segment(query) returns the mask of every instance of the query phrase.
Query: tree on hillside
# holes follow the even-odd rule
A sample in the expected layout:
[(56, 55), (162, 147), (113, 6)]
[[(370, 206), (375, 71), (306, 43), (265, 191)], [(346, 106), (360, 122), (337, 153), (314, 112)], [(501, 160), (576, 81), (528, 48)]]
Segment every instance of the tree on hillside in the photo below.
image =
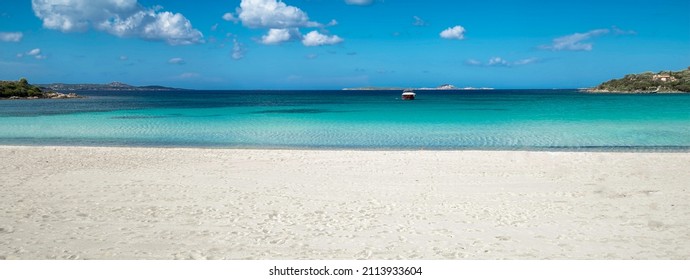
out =
[(23, 97), (38, 96), (42, 94), (41, 89), (35, 86), (29, 85), (27, 78), (22, 78), (17, 81), (0, 81), (0, 97), (4, 97), (6, 98), (14, 96)]

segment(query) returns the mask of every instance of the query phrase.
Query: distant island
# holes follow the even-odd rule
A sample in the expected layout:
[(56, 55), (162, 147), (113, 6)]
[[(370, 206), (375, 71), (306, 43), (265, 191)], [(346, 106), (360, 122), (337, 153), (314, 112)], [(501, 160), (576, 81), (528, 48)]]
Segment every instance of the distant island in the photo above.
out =
[(629, 74), (620, 79), (614, 79), (603, 83), (593, 88), (584, 89), (585, 92), (598, 93), (685, 93), (690, 92), (690, 66), (689, 68), (679, 71), (662, 71), (657, 73), (649, 72), (638, 74)]
[[(41, 84), (31, 85), (26, 78), (22, 78), (17, 81), (0, 81), (0, 99), (51, 99), (74, 98), (81, 98), (73, 91), (170, 91), (187, 90), (185, 89), (173, 88), (155, 85), (149, 86), (134, 86), (119, 82), (114, 82), (106, 84), (67, 84), (63, 83)], [(71, 92), (66, 94), (61, 92)]]
[(29, 84), (28, 79), (22, 78), (17, 81), (0, 81), (0, 99), (53, 99), (76, 98), (81, 98), (74, 93), (70, 93), (66, 94), (48, 90), (44, 90), (37, 86)]
[(434, 88), (425, 88), (427, 87), (419, 88), (414, 89), (416, 90), (494, 90), (494, 88), (482, 87), (481, 88), (469, 87), (458, 88), (451, 84), (444, 84)]
[(161, 91), (184, 90), (184, 89), (166, 87), (162, 86), (155, 85), (149, 86), (134, 86), (119, 82), (113, 82), (106, 84), (66, 84), (62, 83), (42, 84), (36, 85), (41, 88), (50, 90), (59, 91)]
[(449, 84), (444, 84), (437, 87), (431, 88), (425, 87), (419, 88), (397, 87), (367, 87), (349, 88), (345, 88), (342, 90), (403, 90), (407, 89), (420, 90), (493, 90), (493, 88), (484, 87), (478, 88), (470, 87), (458, 88), (453, 85)]

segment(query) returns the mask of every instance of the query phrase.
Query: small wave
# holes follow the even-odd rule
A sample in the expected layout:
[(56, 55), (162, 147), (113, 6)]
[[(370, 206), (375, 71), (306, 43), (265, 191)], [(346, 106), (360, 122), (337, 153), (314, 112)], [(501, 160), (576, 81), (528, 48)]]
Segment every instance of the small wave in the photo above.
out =
[(142, 116), (134, 115), (132, 116), (119, 116), (111, 117), (111, 119), (156, 119), (167, 118), (174, 117), (172, 116)]
[(251, 112), (251, 114), (313, 114), (334, 113), (346, 113), (351, 111), (338, 111), (319, 109), (284, 109), (282, 110), (266, 110)]

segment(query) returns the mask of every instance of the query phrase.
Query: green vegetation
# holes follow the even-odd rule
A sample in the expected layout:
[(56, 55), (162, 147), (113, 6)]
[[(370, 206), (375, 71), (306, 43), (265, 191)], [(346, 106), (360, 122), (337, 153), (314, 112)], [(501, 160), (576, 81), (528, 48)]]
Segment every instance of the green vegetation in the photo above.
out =
[(39, 97), (44, 96), (40, 88), (36, 86), (30, 85), (25, 78), (22, 78), (18, 81), (0, 81), (0, 98), (9, 98), (14, 96), (19, 97)]
[(620, 79), (614, 79), (604, 83), (589, 91), (596, 92), (682, 92), (690, 92), (690, 67), (687, 69), (675, 72), (671, 71), (664, 71), (657, 73), (648, 72), (639, 74), (630, 74)]

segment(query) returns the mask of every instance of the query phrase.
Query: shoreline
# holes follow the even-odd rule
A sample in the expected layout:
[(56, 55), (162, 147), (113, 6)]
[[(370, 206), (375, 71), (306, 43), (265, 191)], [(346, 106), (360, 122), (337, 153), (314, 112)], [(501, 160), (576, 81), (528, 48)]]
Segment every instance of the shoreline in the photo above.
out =
[(678, 91), (650, 91), (646, 90), (626, 91), (617, 91), (604, 89), (588, 88), (581, 88), (583, 89), (578, 89), (579, 92), (586, 93), (599, 93), (622, 94), (675, 94), (690, 94), (690, 92)]
[(0, 146), (0, 169), (5, 172), (0, 200), (0, 258), (9, 259), (690, 259), (690, 193), (688, 189), (690, 153), (653, 153), (518, 151), (414, 151), (308, 150), (27, 146)]
[(245, 146), (205, 145), (201, 146), (181, 145), (107, 145), (97, 144), (89, 145), (81, 144), (77, 145), (67, 144), (54, 144), (49, 145), (39, 144), (15, 144), (0, 144), (0, 148), (5, 147), (17, 148), (22, 147), (28, 148), (33, 147), (78, 148), (121, 148), (125, 149), (129, 148), (136, 149), (188, 149), (211, 150), (222, 150), (285, 151), (338, 151), (343, 152), (350, 151), (355, 152), (359, 151), (366, 152), (413, 152), (417, 151), (440, 152), (549, 152), (556, 153), (560, 152), (569, 153), (667, 153), (690, 153), (690, 146), (597, 146), (575, 147), (517, 147), (513, 148), (509, 147), (369, 147), (349, 146), (345, 147), (335, 146), (253, 146), (249, 145)]
[(36, 95), (32, 96), (14, 96), (4, 97), (0, 98), (0, 100), (26, 100), (49, 99), (81, 99), (86, 97), (77, 94), (72, 92), (66, 94), (58, 92), (47, 92), (39, 94), (41, 96)]

